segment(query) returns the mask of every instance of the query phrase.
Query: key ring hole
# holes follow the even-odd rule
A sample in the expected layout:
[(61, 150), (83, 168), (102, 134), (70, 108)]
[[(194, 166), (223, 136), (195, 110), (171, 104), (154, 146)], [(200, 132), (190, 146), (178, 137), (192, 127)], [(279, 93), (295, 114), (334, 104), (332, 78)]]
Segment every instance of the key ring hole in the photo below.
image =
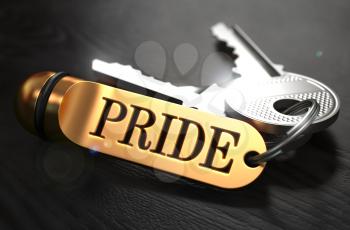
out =
[(251, 161), (251, 158), (260, 154), (254, 151), (250, 151), (246, 153), (244, 157), (244, 161), (247, 166), (253, 168), (255, 168), (259, 166), (260, 165), (252, 162), (254, 161)]
[(313, 122), (317, 117), (320, 110), (320, 106), (315, 99), (306, 99), (306, 100), (299, 102), (285, 110), (286, 114), (292, 115), (296, 114), (305, 109), (307, 109), (307, 113), (301, 119), (297, 124), (288, 130), (284, 138), (281, 142), (269, 149), (264, 153), (247, 158), (249, 162), (252, 162), (256, 164), (260, 164), (268, 161), (283, 153), (284, 153), (283, 148), (287, 146), (297, 139), (300, 135), (304, 134), (307, 129)]
[(286, 115), (295, 116), (301, 115), (307, 112), (307, 108), (299, 111), (296, 113), (291, 114), (287, 112), (288, 108), (293, 107), (291, 106), (295, 105), (300, 102), (301, 101), (299, 101), (295, 99), (281, 99), (274, 102), (273, 106), (276, 111), (278, 111), (278, 112)]

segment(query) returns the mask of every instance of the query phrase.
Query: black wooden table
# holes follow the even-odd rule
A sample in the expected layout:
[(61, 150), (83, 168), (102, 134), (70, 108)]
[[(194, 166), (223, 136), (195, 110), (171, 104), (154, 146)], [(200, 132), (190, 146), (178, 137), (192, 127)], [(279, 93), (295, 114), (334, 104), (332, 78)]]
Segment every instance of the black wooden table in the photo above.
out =
[[(32, 1), (2, 0), (0, 4), (0, 125), (1, 129), (0, 192), (0, 229), (219, 229), (349, 229), (350, 195), (350, 145), (348, 132), (350, 128), (350, 77), (350, 4), (347, 0), (324, 1), (314, 0), (274, 1), (270, 0), (226, 1), (195, 0), (191, 1), (120, 1), (114, 0), (56, 1), (50, 0)], [(307, 144), (296, 151), (295, 155), (287, 160), (275, 160), (269, 164), (261, 177), (251, 185), (239, 190), (220, 190), (100, 154), (83, 150), (69, 144), (45, 142), (25, 131), (16, 120), (13, 103), (17, 88), (28, 74), (44, 70), (63, 70), (80, 77), (93, 80), (97, 77), (90, 68), (93, 57), (138, 66), (136, 50), (145, 44), (163, 47), (167, 61), (163, 62), (164, 72), (157, 68), (159, 57), (150, 54), (146, 68), (160, 78), (179, 84), (190, 84), (201, 86), (221, 79), (217, 76), (203, 78), (202, 68), (209, 55), (225, 49), (210, 36), (209, 27), (219, 21), (224, 21), (230, 24), (236, 23), (243, 27), (275, 62), (284, 64), (287, 70), (313, 77), (327, 84), (339, 94), (342, 104), (340, 115), (336, 123), (325, 131), (315, 134)], [(185, 43), (198, 51), (197, 61), (188, 73), (179, 71), (173, 57), (174, 50)], [(223, 59), (223, 66), (233, 64)]]

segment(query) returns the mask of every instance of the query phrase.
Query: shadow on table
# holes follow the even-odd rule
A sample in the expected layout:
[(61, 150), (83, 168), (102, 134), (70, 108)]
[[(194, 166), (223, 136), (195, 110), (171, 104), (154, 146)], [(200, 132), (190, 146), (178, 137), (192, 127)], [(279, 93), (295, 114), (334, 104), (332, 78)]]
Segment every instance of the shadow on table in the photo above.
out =
[[(325, 131), (316, 134), (312, 137), (309, 143), (297, 150), (295, 156), (285, 161), (276, 161), (269, 162), (261, 176), (253, 183), (240, 189), (229, 190), (221, 189), (194, 181), (158, 171), (99, 153), (90, 154), (86, 154), (86, 150), (82, 150), (86, 156), (80, 156), (70, 160), (60, 160), (60, 153), (65, 152), (61, 149), (49, 152), (54, 157), (49, 164), (59, 163), (61, 166), (65, 164), (75, 165), (75, 177), (77, 178), (77, 167), (81, 171), (84, 176), (84, 183), (77, 183), (71, 178), (72, 173), (68, 178), (69, 183), (62, 183), (63, 178), (59, 175), (52, 175), (60, 179), (59, 184), (57, 181), (50, 184), (57, 187), (73, 189), (69, 185), (75, 184), (75, 192), (91, 193), (104, 191), (114, 187), (136, 190), (144, 192), (167, 194), (180, 199), (187, 198), (205, 202), (237, 207), (266, 207), (269, 203), (269, 192), (272, 187), (280, 186), (291, 190), (307, 188), (315, 189), (319, 186), (327, 182), (334, 172), (337, 166), (336, 156), (334, 151), (336, 144), (330, 132)], [(66, 151), (76, 154), (72, 152), (72, 147), (67, 147)], [(83, 168), (81, 161), (86, 162)], [(54, 168), (59, 166), (50, 165)], [(53, 171), (59, 172), (57, 168)]]

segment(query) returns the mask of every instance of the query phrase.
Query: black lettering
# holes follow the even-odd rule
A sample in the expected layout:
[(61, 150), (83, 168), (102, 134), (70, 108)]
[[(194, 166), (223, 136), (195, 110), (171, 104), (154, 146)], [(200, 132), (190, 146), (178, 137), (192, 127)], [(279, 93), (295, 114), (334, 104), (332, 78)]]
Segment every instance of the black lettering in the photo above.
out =
[(162, 150), (164, 146), (165, 141), (168, 134), (171, 123), (174, 118), (176, 119), (177, 117), (172, 115), (163, 113), (162, 115), (166, 117), (165, 118), (157, 144), (155, 148), (149, 151), (156, 153), (158, 153), (162, 155), (164, 155), (166, 154), (162, 152)]
[[(126, 133), (123, 140), (117, 142), (131, 146), (133, 145), (130, 142), (133, 132), (136, 127), (140, 129), (141, 132), (138, 140), (138, 144), (139, 148), (146, 150), (150, 147), (151, 143), (149, 140), (147, 144), (146, 145), (147, 136), (147, 132), (146, 134), (145, 128), (152, 126), (155, 122), (156, 117), (155, 116), (155, 115), (151, 110), (133, 105), (130, 106), (134, 108), (134, 110), (130, 120)], [(143, 111), (147, 112), (148, 116), (148, 120), (143, 124), (137, 124), (137, 121), (139, 117), (141, 111)]]
[(198, 165), (205, 167), (218, 171), (225, 173), (229, 173), (230, 170), (233, 163), (233, 159), (230, 159), (226, 165), (227, 166), (221, 167), (222, 168), (213, 166), (214, 157), (217, 152), (216, 150), (220, 150), (222, 154), (222, 158), (225, 159), (229, 148), (230, 142), (225, 142), (227, 143), (223, 146), (218, 146), (221, 135), (224, 132), (231, 135), (233, 137), (234, 141), (234, 146), (237, 146), (240, 137), (239, 133), (224, 129), (217, 127), (211, 126), (211, 127), (214, 131), (214, 132), (210, 146), (205, 162)]
[[(203, 147), (205, 138), (205, 134), (203, 129), (201, 125), (195, 121), (189, 120), (183, 118), (179, 118), (182, 122), (182, 124), (179, 135), (176, 142), (174, 150), (172, 154), (167, 156), (174, 158), (184, 161), (188, 161), (193, 159), (194, 158), (199, 154)], [(185, 139), (187, 135), (189, 127), (191, 124), (196, 126), (198, 132), (198, 136), (195, 141), (196, 141), (195, 146), (192, 152), (186, 157), (180, 157), (181, 150)]]
[[(109, 98), (103, 97), (103, 98), (106, 102), (101, 115), (98, 123), (96, 128), (94, 132), (90, 132), (89, 134), (92, 135), (97, 136), (101, 138), (106, 138), (101, 134), (105, 125), (106, 121), (118, 122), (124, 119), (127, 113), (127, 109), (125, 105), (120, 102)], [(117, 117), (113, 118), (109, 118), (108, 116), (110, 111), (113, 104), (114, 103), (115, 103), (119, 105), (120, 111)]]

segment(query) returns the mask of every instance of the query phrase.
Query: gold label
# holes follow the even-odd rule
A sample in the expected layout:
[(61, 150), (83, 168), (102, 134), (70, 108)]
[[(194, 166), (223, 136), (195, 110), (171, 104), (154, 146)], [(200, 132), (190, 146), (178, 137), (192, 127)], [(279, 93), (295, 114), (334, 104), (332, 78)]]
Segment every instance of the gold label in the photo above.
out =
[(182, 176), (206, 183), (224, 188), (236, 188), (244, 186), (251, 182), (262, 172), (264, 165), (250, 167), (245, 164), (244, 157), (247, 152), (254, 151), (261, 154), (267, 150), (263, 138), (253, 127), (243, 121), (219, 116), (146, 96), (92, 82), (81, 82), (72, 86), (64, 96), (59, 109), (59, 121), (60, 127), (65, 136), (78, 145), (130, 161)]

